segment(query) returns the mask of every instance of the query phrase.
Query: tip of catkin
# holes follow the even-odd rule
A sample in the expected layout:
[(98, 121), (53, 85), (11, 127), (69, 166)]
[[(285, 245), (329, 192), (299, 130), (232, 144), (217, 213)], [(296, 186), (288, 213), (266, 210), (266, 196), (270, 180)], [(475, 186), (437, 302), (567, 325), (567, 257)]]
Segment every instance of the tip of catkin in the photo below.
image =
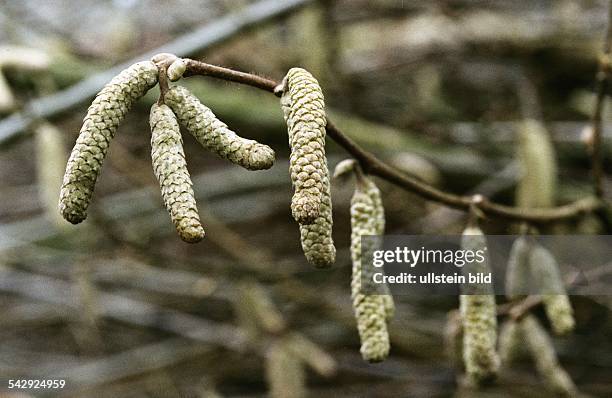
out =
[(73, 224), (78, 224), (85, 220), (87, 216), (86, 209), (83, 209), (83, 204), (81, 200), (79, 200), (80, 196), (78, 195), (78, 191), (71, 192), (63, 188), (60, 194), (60, 199), (58, 207), (60, 213), (65, 220)]
[(275, 153), (273, 149), (266, 145), (262, 144), (257, 144), (250, 152), (249, 157), (249, 161), (248, 168), (251, 170), (263, 170), (271, 168), (273, 166), (275, 159)]
[(320, 201), (313, 197), (313, 195), (306, 195), (301, 192), (295, 194), (292, 199), (291, 205), (292, 215), (293, 217), (299, 224), (304, 225), (312, 224), (320, 214)]
[(205, 231), (200, 223), (194, 220), (186, 219), (182, 219), (177, 228), (177, 230), (181, 239), (188, 243), (195, 243), (199, 242), (203, 239), (205, 235)]

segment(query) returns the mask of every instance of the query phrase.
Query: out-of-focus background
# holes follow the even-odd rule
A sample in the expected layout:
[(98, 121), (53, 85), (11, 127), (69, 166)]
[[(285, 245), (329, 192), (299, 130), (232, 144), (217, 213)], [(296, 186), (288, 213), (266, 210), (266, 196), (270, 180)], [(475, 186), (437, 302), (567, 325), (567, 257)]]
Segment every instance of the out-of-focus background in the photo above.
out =
[[(554, 202), (565, 203), (591, 193), (589, 159), (583, 138), (593, 108), (595, 75), (606, 27), (607, 1), (469, 1), (351, 0), (323, 1), (218, 0), (12, 1), (0, 1), (0, 199), (0, 380), (27, 378), (67, 379), (65, 390), (8, 393), (0, 396), (159, 397), (265, 396), (272, 382), (298, 387), (303, 370), (311, 397), (402, 396), (444, 397), (462, 394), (456, 369), (446, 358), (442, 335), (448, 311), (457, 307), (457, 298), (422, 299), (397, 297), (397, 315), (391, 326), (391, 356), (386, 362), (370, 366), (361, 360), (350, 300), (349, 203), (353, 182), (332, 185), (337, 262), (331, 270), (313, 270), (301, 253), (298, 228), (290, 214), (287, 134), (277, 97), (250, 88), (196, 76), (181, 81), (237, 133), (272, 146), (278, 157), (270, 171), (248, 172), (205, 151), (189, 136), (184, 137), (186, 156), (207, 237), (199, 244), (187, 245), (178, 238), (163, 205), (150, 162), (148, 111), (158, 94), (155, 88), (131, 110), (113, 140), (85, 222), (75, 227), (61, 220), (55, 209), (63, 168), (91, 99), (114, 72), (107, 72), (117, 65), (145, 59), (159, 49), (280, 80), (291, 66), (304, 66), (322, 83), (330, 117), (349, 136), (395, 166), (441, 188), (458, 193), (480, 192), (499, 202), (513, 204), (520, 167), (516, 159), (516, 137), (525, 119), (538, 120), (555, 144), (559, 178)], [(560, 360), (583, 394), (612, 397), (612, 303), (608, 297), (575, 297), (577, 329), (571, 336), (554, 340)], [(465, 214), (440, 207), (379, 180), (387, 213), (387, 234), (458, 233), (464, 227)], [(500, 382), (481, 396), (553, 396), (528, 360), (503, 373)], [(554, 233), (610, 233), (609, 226), (594, 217), (549, 226)], [(489, 233), (516, 233), (516, 226), (488, 219), (482, 227)], [(308, 359), (294, 361), (292, 351), (279, 349), (289, 336), (300, 344)], [(267, 367), (271, 353), (289, 356), (279, 375)], [(331, 141), (327, 148), (331, 168), (347, 155)], [(611, 158), (610, 128), (605, 129), (604, 155)], [(253, 319), (256, 312), (265, 314), (263, 322)], [(19, 60), (7, 59), (19, 50)]]

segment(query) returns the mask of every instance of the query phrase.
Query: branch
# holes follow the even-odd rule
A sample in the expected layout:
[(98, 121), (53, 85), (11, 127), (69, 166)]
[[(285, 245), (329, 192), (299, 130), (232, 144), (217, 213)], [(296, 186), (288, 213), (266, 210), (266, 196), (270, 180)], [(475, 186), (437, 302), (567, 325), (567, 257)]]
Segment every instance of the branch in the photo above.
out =
[[(408, 191), (415, 193), (424, 198), (450, 207), (467, 211), (473, 203), (473, 196), (463, 196), (443, 191), (408, 175), (401, 173), (379, 159), (371, 153), (362, 148), (355, 142), (336, 127), (332, 122), (328, 120), (327, 127), (327, 134), (331, 138), (357, 160), (366, 172), (386, 180)], [(543, 209), (526, 209), (508, 206), (491, 202), (485, 198), (478, 204), (478, 208), (487, 216), (495, 216), (511, 220), (539, 223), (571, 218), (596, 210), (602, 206), (601, 202), (598, 198), (588, 197), (563, 206)], [(278, 95), (275, 90), (279, 83), (263, 77), (218, 66), (212, 65), (199, 61), (187, 59), (187, 69), (184, 76), (208, 76), (254, 87)]]
[(612, 60), (611, 56), (612, 50), (612, 0), (610, 0), (608, 12), (608, 23), (606, 36), (603, 51), (599, 59), (599, 64), (598, 71), (596, 75), (596, 101), (592, 118), (591, 123), (592, 143), (591, 141), (592, 170), (595, 193), (599, 197), (603, 197), (604, 190), (603, 183), (604, 178), (602, 144), (602, 116), (605, 104), (605, 99), (612, 67)]

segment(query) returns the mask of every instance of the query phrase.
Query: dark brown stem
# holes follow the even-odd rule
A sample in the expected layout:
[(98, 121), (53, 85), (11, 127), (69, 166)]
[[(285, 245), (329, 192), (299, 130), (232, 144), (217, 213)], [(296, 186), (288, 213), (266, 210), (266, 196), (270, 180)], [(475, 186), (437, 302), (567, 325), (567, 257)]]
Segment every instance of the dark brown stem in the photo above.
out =
[(591, 121), (591, 126), (592, 140), (591, 144), (592, 170), (595, 193), (596, 197), (603, 197), (604, 191), (603, 183), (604, 179), (602, 143), (602, 116), (605, 104), (606, 93), (609, 85), (610, 75), (612, 67), (612, 60), (611, 56), (612, 50), (612, 0), (610, 0), (608, 12), (608, 23), (603, 52), (599, 59), (598, 71), (596, 77), (596, 100), (594, 110)]
[[(382, 178), (408, 191), (415, 193), (424, 198), (457, 209), (468, 211), (473, 203), (473, 196), (463, 196), (443, 191), (412, 177), (398, 171), (380, 160), (371, 153), (362, 148), (350, 138), (338, 129), (329, 119), (327, 125), (327, 135), (343, 148), (358, 161), (365, 173)], [(494, 203), (483, 197), (477, 208), (486, 216), (495, 216), (509, 220), (542, 223), (572, 218), (594, 211), (602, 206), (601, 200), (594, 197), (588, 197), (563, 206), (551, 208), (526, 209)], [(194, 60), (187, 60), (187, 69), (183, 76), (208, 76), (251, 86), (279, 95), (275, 89), (279, 83), (263, 77), (222, 67), (212, 65)]]
[(160, 105), (164, 104), (165, 95), (169, 90), (169, 83), (167, 75), (167, 70), (168, 66), (167, 63), (156, 64), (159, 72), (158, 75), (159, 86), (160, 90), (160, 94), (158, 99), (157, 104)]

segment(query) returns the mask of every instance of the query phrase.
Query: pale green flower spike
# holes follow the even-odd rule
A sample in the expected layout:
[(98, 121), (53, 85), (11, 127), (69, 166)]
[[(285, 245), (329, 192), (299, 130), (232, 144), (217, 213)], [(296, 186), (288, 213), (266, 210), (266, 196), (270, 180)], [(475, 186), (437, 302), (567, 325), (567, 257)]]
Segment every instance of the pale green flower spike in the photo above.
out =
[(518, 206), (527, 208), (550, 207), (554, 205), (555, 194), (557, 187), (557, 168), (554, 149), (547, 130), (541, 122), (533, 119), (528, 119), (523, 122), (518, 133), (518, 158), (521, 169), (521, 176), (517, 186), (516, 201)]
[(183, 87), (175, 86), (166, 93), (164, 101), (176, 114), (181, 125), (189, 131), (203, 147), (232, 162), (249, 170), (256, 170), (269, 169), (274, 164), (275, 153), (269, 146), (261, 144), (253, 140), (242, 138), (228, 128), (226, 124), (216, 118), (212, 111), (201, 103), (193, 94)]
[(501, 325), (499, 336), (499, 354), (502, 365), (507, 366), (519, 359), (524, 350), (524, 337), (523, 337), (520, 325), (514, 320), (508, 320)]
[[(499, 360), (496, 350), (497, 331), (496, 308), (495, 298), (492, 286), (487, 284), (466, 284), (462, 286), (462, 294), (460, 298), (460, 309), (463, 326), (463, 356), (468, 382), (473, 385), (480, 385), (488, 382), (496, 377), (499, 367)], [(486, 239), (479, 227), (470, 226), (463, 232), (462, 243), (462, 250), (486, 250)], [(490, 273), (488, 259), (480, 263), (475, 261), (467, 264), (463, 267), (463, 273)]]
[(293, 216), (299, 224), (312, 224), (322, 212), (322, 203), (324, 199), (325, 191), (329, 191), (329, 173), (325, 159), (326, 117), (324, 107), (324, 97), (318, 82), (308, 71), (300, 68), (292, 68), (288, 72), (283, 81), (281, 104), (288, 129), (289, 141), (291, 150), (290, 163), (290, 172), (294, 190), (291, 206)]
[(529, 260), (530, 244), (524, 236), (520, 236), (514, 242), (510, 252), (506, 274), (505, 288), (506, 292), (506, 296), (510, 299), (515, 299), (523, 296), (527, 294), (529, 289), (530, 270), (529, 269)]
[(167, 75), (170, 81), (174, 82), (179, 80), (182, 76), (186, 69), (186, 63), (184, 59), (180, 58), (171, 63), (167, 70)]
[(204, 230), (200, 222), (190, 176), (187, 169), (179, 126), (175, 115), (168, 106), (154, 104), (151, 109), (150, 120), (152, 135), (151, 140), (153, 169), (160, 185), (163, 200), (178, 233), (182, 240), (189, 243), (199, 242), (204, 236)]
[(280, 338), (273, 342), (268, 351), (266, 357), (266, 373), (269, 389), (269, 396), (273, 398), (302, 398), (307, 396), (306, 387), (306, 378), (304, 366), (302, 359), (295, 355), (291, 347), (292, 343), (289, 338)]
[(573, 397), (577, 395), (577, 390), (575, 385), (568, 373), (561, 367), (558, 361), (553, 343), (545, 330), (534, 316), (528, 314), (520, 323), (525, 342), (531, 353), (537, 368), (547, 384), (553, 391), (561, 396)]
[(362, 247), (362, 235), (376, 235), (375, 206), (368, 192), (358, 185), (351, 201), (351, 255), (353, 264), (351, 286), (351, 296), (361, 342), (361, 347), (360, 351), (365, 361), (372, 362), (379, 362), (385, 359), (389, 354), (390, 346), (387, 324), (387, 311), (383, 295), (376, 295), (376, 291), (370, 291), (369, 287), (375, 288), (375, 286), (362, 286), (363, 280), (371, 280), (372, 269), (362, 266), (362, 255), (368, 248)]
[(558, 264), (551, 253), (543, 247), (538, 245), (531, 250), (530, 259), (530, 267), (534, 280), (538, 287), (538, 291), (541, 295), (546, 313), (555, 334), (562, 335), (569, 333), (574, 329), (575, 323), (572, 307), (559, 272)]
[(67, 164), (60, 195), (59, 210), (65, 219), (74, 224), (82, 222), (87, 216), (87, 209), (93, 193), (95, 184), (99, 174), (111, 140), (117, 128), (133, 104), (157, 83), (158, 69), (153, 63), (148, 61), (137, 63), (124, 70), (110, 81), (98, 94), (89, 108), (80, 132)]

